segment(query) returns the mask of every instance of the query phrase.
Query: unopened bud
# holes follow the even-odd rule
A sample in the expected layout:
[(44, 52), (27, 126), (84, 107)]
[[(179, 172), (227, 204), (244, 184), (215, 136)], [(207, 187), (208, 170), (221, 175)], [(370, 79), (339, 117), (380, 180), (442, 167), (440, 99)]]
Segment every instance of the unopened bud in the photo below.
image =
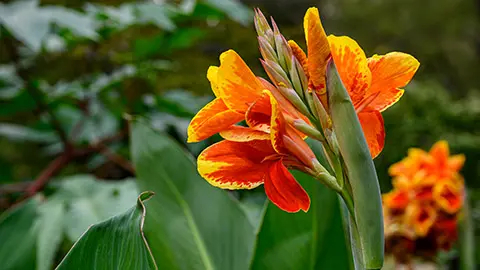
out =
[(317, 117), (321, 124), (323, 129), (325, 130), (327, 129), (331, 129), (332, 123), (330, 117), (326, 111), (323, 105), (315, 92), (310, 93), (310, 94), (312, 98), (314, 106), (314, 112), (316, 117)]
[(285, 71), (289, 71), (292, 65), (291, 57), (293, 53), (287, 41), (280, 32), (274, 20), (272, 18), (272, 23), (274, 30), (273, 29), (275, 43), (275, 47), (277, 52), (278, 60), (279, 58), (279, 63)]
[(278, 87), (278, 89), (283, 96), (290, 101), (295, 108), (301, 113), (306, 116), (310, 115), (310, 113), (307, 107), (302, 100), (295, 91), (291, 88), (285, 87), (284, 83), (280, 83)]
[(295, 119), (293, 122), (293, 126), (298, 130), (308, 136), (314, 139), (318, 140), (322, 142), (325, 142), (325, 139), (322, 133), (321, 132), (310, 125), (303, 120), (301, 119)]
[(298, 60), (292, 54), (291, 59), (292, 64), (289, 71), (290, 79), (292, 83), (294, 90), (300, 95), (298, 96), (304, 97), (304, 89), (305, 89), (302, 83), (301, 75), (299, 73), (301, 72), (303, 76), (305, 75), (302, 70), (298, 71), (297, 66)]
[(273, 32), (265, 17), (259, 8), (255, 9), (255, 15), (254, 22), (255, 26), (258, 36), (261, 36), (265, 38), (270, 44), (272, 47), (275, 44)]
[(269, 60), (262, 61), (261, 59), (262, 66), (263, 65), (266, 72), (270, 78), (277, 86), (281, 84), (282, 83), (285, 87), (292, 88), (292, 86), (287, 75), (280, 65), (273, 61)]
[(265, 38), (266, 37), (260, 36), (259, 35), (258, 39), (260, 50), (262, 56), (264, 60), (277, 61), (277, 57), (274, 49), (273, 48)]

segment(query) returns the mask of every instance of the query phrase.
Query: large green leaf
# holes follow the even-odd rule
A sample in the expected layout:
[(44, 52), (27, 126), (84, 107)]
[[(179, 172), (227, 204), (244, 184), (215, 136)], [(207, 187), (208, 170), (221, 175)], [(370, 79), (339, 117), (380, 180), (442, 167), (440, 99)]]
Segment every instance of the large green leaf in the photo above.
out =
[(38, 223), (38, 234), (37, 238), (36, 261), (37, 270), (51, 270), (57, 250), (64, 236), (63, 232), (65, 207), (64, 202), (57, 199), (52, 199), (41, 205), (38, 210), (39, 214)]
[(310, 195), (311, 201), (311, 207), (307, 213), (301, 212), (293, 214), (284, 212), (271, 203), (268, 204), (261, 229), (258, 236), (255, 254), (251, 269), (273, 269), (277, 270), (286, 269), (349, 269), (349, 256), (346, 245), (343, 230), (340, 210), (336, 194), (308, 175), (294, 171), (295, 177)]
[(152, 196), (153, 192), (144, 192), (138, 197), (137, 205), (125, 213), (93, 226), (87, 230), (79, 240), (75, 244), (57, 268), (58, 270), (65, 269), (130, 269), (134, 270), (141, 269), (157, 269), (154, 260), (142, 231), (146, 212), (143, 202)]
[(254, 240), (254, 228), (238, 204), (227, 192), (211, 186), (197, 174), (192, 158), (172, 140), (165, 136), (154, 131), (144, 121), (136, 120), (131, 123), (131, 151), (136, 169), (139, 188), (143, 190), (152, 190), (157, 194), (150, 202), (151, 210), (146, 221), (145, 232), (156, 260), (160, 269), (247, 269), (251, 259)]
[(24, 203), (3, 214), (0, 218), (0, 259), (1, 269), (10, 270), (35, 269), (35, 255), (37, 235), (38, 233), (36, 220), (37, 214), (37, 209), (40, 201), (36, 197)]

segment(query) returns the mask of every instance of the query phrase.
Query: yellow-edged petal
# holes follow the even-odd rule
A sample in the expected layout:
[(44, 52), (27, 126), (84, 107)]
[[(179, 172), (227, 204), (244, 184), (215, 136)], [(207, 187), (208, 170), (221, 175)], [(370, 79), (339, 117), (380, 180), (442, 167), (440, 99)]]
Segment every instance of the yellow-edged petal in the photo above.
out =
[(233, 142), (225, 140), (212, 145), (204, 150), (198, 157), (197, 166), (198, 171), (201, 176), (208, 181), (211, 185), (225, 189), (251, 189), (263, 184), (266, 174), (268, 174), (269, 166), (269, 162), (263, 162), (265, 158), (275, 153), (269, 141)]
[(218, 97), (219, 97), (218, 83), (218, 67), (216, 66), (210, 66), (207, 72), (207, 78), (210, 82), (212, 90), (213, 91), (215, 96)]
[(221, 54), (220, 59), (221, 64), (217, 72), (218, 95), (223, 100), (228, 108), (242, 114), (246, 112), (250, 105), (262, 96), (263, 87), (241, 57), (234, 50), (229, 50)]
[(191, 121), (188, 128), (187, 132), (188, 136), (187, 141), (190, 142), (198, 142), (207, 138), (243, 120), (244, 116), (238, 113), (227, 108), (223, 101), (219, 98), (216, 98), (200, 110)]
[(234, 125), (227, 129), (220, 132), (220, 135), (225, 139), (230, 141), (239, 142), (244, 142), (256, 140), (270, 140), (270, 134), (265, 132), (261, 130), (257, 130), (252, 128)]
[(331, 34), (328, 38), (330, 45), (332, 56), (342, 81), (348, 92), (352, 101), (356, 108), (360, 102), (364, 99), (366, 92), (370, 85), (372, 78), (370, 70), (367, 63), (367, 59), (364, 52), (355, 40), (346, 36), (342, 36), (338, 37)]

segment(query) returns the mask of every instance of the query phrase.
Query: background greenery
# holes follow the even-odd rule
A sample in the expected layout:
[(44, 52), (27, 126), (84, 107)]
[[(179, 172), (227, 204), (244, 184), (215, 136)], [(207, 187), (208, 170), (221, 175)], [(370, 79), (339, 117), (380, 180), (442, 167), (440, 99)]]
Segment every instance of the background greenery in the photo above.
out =
[[(171, 269), (247, 269), (294, 269), (298, 264), (313, 269), (336, 262), (318, 258), (341, 256), (342, 251), (332, 254), (322, 248), (323, 237), (342, 235), (338, 228), (314, 225), (316, 219), (339, 225), (337, 206), (332, 195), (331, 208), (318, 212), (286, 216), (271, 205), (264, 207), (264, 196), (261, 188), (251, 192), (224, 192), (208, 186), (195, 172), (191, 159), (216, 138), (197, 144), (186, 145), (186, 126), (196, 111), (212, 98), (206, 72), (209, 65), (217, 65), (219, 53), (230, 48), (234, 48), (257, 74), (262, 74), (250, 7), (260, 7), (266, 15), (274, 16), (284, 35), (304, 45), (302, 23), (304, 11), (311, 6), (319, 7), (325, 28), (330, 33), (356, 38), (368, 55), (404, 50), (419, 59), (421, 67), (402, 100), (384, 113), (387, 135), (385, 149), (375, 161), (383, 192), (391, 188), (387, 168), (403, 157), (409, 147), (429, 148), (436, 140), (448, 139), (453, 153), (465, 153), (467, 160), (463, 172), (472, 200), (472, 211), (475, 221), (480, 220), (480, 182), (480, 75), (480, 3), (472, 0), (402, 1), (310, 0), (245, 0), (241, 3), (234, 0), (131, 1), (109, 0), (86, 1), (38, 0), (0, 1), (0, 212), (5, 212), (0, 218), (0, 261), (10, 262), (6, 269), (49, 269), (59, 263), (71, 246), (89, 226), (129, 210), (141, 191), (151, 190), (157, 193), (146, 206), (152, 217), (150, 224), (147, 216), (145, 231), (158, 265)], [(140, 115), (161, 134), (158, 138), (143, 126), (135, 134), (124, 115)], [(308, 178), (304, 185), (311, 191), (326, 192), (319, 187), (309, 187)], [(171, 138), (179, 144), (164, 150), (165, 139), (170, 146)], [(180, 263), (179, 255), (188, 254), (189, 260)], [(137, 159), (154, 158), (143, 163)], [(283, 226), (276, 226), (277, 220), (282, 220)], [(25, 205), (18, 203), (31, 197)]]

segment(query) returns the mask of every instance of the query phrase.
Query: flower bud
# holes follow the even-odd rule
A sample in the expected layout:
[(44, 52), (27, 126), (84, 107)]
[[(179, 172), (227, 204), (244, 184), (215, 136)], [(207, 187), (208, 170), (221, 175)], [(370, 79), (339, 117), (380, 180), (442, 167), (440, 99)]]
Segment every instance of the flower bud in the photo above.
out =
[(265, 38), (270, 44), (272, 47), (275, 44), (273, 32), (265, 17), (259, 8), (255, 9), (255, 15), (254, 22), (255, 26), (258, 36), (261, 36)]
[(274, 62), (277, 61), (277, 58), (275, 50), (273, 48), (266, 39), (266, 38), (262, 36), (258, 36), (258, 40), (261, 54), (264, 60), (269, 60)]
[(277, 86), (281, 83), (286, 87), (291, 88), (292, 88), (292, 86), (287, 75), (280, 65), (273, 61), (269, 60), (262, 61), (261, 59), (262, 66), (263, 65), (265, 70), (270, 78)]

